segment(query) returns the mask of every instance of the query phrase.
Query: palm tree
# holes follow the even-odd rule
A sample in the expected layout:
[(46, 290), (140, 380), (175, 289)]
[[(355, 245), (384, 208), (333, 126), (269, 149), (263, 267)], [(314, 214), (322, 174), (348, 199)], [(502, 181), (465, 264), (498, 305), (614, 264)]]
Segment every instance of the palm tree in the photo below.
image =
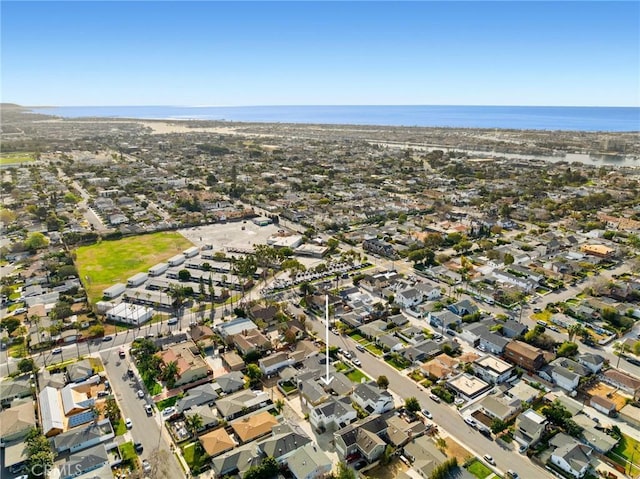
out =
[(285, 404), (283, 400), (281, 399), (279, 399), (274, 402), (274, 405), (279, 414), (280, 413), (281, 413), (283, 409)]
[(176, 361), (171, 361), (165, 366), (162, 372), (162, 379), (166, 382), (168, 390), (174, 387), (178, 374), (178, 366)]
[(185, 426), (192, 436), (196, 436), (198, 431), (203, 427), (203, 420), (201, 414), (196, 413), (185, 418)]
[(574, 323), (567, 328), (567, 330), (569, 338), (569, 342), (572, 342), (576, 335), (581, 335), (583, 330), (584, 329), (582, 325), (578, 323)]
[(168, 291), (168, 295), (173, 298), (173, 306), (177, 316), (178, 316), (180, 323), (179, 329), (181, 329), (182, 314), (184, 302), (186, 298), (186, 293), (185, 288), (178, 285), (172, 285)]

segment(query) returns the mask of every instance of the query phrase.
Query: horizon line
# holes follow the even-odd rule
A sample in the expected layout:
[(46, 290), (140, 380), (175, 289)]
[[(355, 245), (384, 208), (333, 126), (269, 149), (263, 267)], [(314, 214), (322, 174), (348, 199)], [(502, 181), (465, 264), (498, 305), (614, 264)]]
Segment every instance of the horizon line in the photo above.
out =
[(92, 105), (87, 104), (65, 105), (23, 105), (18, 103), (6, 102), (2, 102), (1, 105), (15, 105), (19, 107), (32, 109), (39, 108), (98, 108), (145, 107), (186, 108), (250, 108), (263, 107), (267, 108), (282, 107), (426, 107), (501, 107), (524, 108), (624, 108), (639, 109), (640, 105), (535, 105), (513, 104), (400, 104), (328, 104), (261, 104), (229, 105), (194, 105), (162, 104), (110, 104), (100, 105), (96, 104)]

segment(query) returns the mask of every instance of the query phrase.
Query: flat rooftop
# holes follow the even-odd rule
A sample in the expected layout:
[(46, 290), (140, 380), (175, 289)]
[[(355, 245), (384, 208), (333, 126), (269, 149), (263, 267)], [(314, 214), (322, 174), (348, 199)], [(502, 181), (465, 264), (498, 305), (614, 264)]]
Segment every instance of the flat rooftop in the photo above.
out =
[(480, 394), (491, 387), (489, 384), (479, 378), (464, 374), (462, 374), (448, 381), (447, 384), (466, 396), (472, 398)]
[(501, 374), (513, 368), (512, 365), (494, 356), (487, 355), (476, 360), (475, 363), (487, 369), (494, 371), (499, 374)]

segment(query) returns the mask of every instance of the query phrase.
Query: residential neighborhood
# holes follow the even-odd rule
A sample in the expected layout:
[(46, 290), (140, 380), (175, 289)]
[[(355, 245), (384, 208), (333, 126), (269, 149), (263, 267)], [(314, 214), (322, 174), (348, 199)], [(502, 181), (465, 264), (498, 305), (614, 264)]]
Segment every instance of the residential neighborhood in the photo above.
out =
[[(561, 156), (600, 148), (611, 135), (585, 132), (579, 139), (536, 132), (393, 128), (379, 134), (371, 128), (345, 129), (340, 135), (296, 125), (196, 126), (192, 132), (171, 133), (170, 124), (138, 121), (45, 121), (14, 111), (2, 123), (31, 127), (28, 134), (2, 132), (2, 142), (29, 155), (28, 161), (2, 164), (0, 387), (0, 440), (3, 478), (34, 476), (35, 465), (49, 478), (280, 477), (302, 479), (337, 477), (345, 470), (364, 478), (501, 477), (640, 478), (640, 204), (638, 167), (571, 162)], [(618, 135), (630, 155), (640, 147), (636, 136)], [(507, 153), (531, 154), (531, 160), (509, 158)], [(557, 152), (558, 162), (535, 158)]]

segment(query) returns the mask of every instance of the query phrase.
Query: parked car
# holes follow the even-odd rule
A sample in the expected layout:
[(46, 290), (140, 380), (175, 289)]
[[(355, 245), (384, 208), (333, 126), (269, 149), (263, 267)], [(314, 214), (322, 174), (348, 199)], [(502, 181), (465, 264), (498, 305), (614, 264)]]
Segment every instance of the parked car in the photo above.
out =
[(510, 468), (507, 472), (507, 477), (511, 478), (512, 479), (519, 479), (519, 474), (518, 476), (517, 472), (516, 472), (511, 469)]
[(488, 463), (492, 465), (495, 465), (495, 462), (491, 455), (485, 454), (483, 457), (484, 460)]
[(174, 325), (178, 323), (178, 318), (176, 317), (171, 317), (167, 322), (168, 325)]
[(136, 452), (140, 454), (141, 453), (143, 452), (143, 446), (142, 444), (138, 442), (139, 443), (134, 443), (134, 448)]
[(169, 416), (175, 413), (176, 412), (176, 408), (172, 406), (164, 409), (163, 408), (162, 415), (165, 416)]
[(152, 468), (151, 467), (151, 466), (147, 459), (144, 459), (142, 462), (142, 466), (144, 473), (150, 473)]
[(140, 389), (138, 389), (136, 395), (137, 393), (138, 398), (144, 398), (144, 392)]
[(475, 428), (477, 424), (475, 420), (471, 417), (470, 416), (466, 416), (465, 418), (464, 416), (464, 422), (468, 425)]
[(361, 366), (361, 362), (358, 358), (354, 358), (353, 360), (352, 358), (352, 363), (356, 366), (360, 367)]
[(148, 416), (152, 416), (153, 415), (153, 411), (152, 407), (148, 404), (145, 404), (144, 407), (145, 411)]
[(422, 413), (425, 417), (429, 419), (433, 419), (433, 417), (431, 413), (426, 409), (424, 409), (423, 408)]
[(432, 392), (429, 396), (431, 400), (432, 400), (437, 403), (439, 403), (441, 402), (440, 398), (433, 393)]
[(366, 350), (364, 346), (360, 344), (359, 344), (355, 346), (358, 351), (364, 352)]
[(113, 340), (113, 337), (111, 336), (104, 336), (102, 339), (103, 342), (108, 342)]
[(54, 355), (61, 354), (62, 354), (62, 348), (59, 347), (54, 349), (50, 352)]
[(125, 425), (127, 429), (131, 429), (133, 427), (133, 423), (131, 419), (130, 418), (126, 418), (125, 423)]

